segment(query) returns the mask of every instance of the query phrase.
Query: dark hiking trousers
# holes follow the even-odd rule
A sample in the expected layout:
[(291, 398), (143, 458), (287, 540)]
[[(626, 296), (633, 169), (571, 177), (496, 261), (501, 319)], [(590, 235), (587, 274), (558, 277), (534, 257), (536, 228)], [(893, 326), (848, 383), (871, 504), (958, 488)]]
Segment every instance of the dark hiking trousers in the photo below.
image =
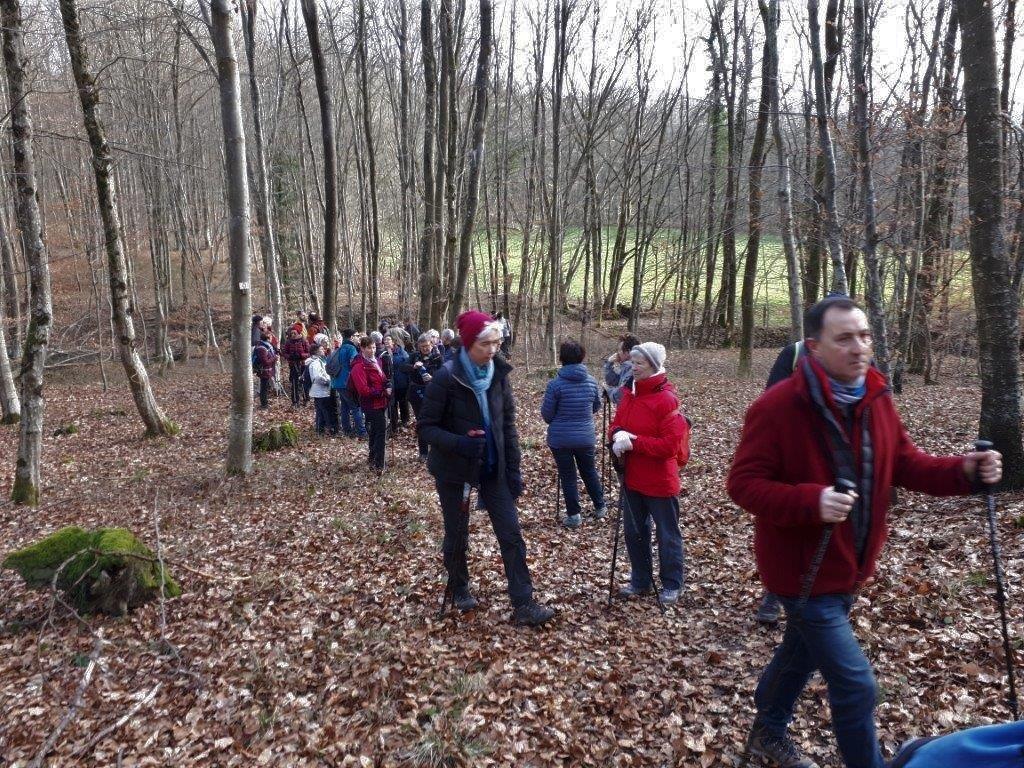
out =
[(679, 525), (679, 505), (677, 497), (651, 497), (624, 487), (623, 499), (629, 504), (622, 503), (622, 511), (625, 539), (632, 569), (631, 584), (638, 589), (646, 589), (652, 586), (651, 522), (653, 518), (658, 547), (660, 584), (662, 588), (676, 590), (681, 589), (684, 581), (684, 555), (682, 535)]
[(560, 483), (564, 494), (566, 513), (571, 516), (582, 514), (577, 483), (577, 468), (596, 510), (605, 505), (604, 493), (596, 467), (594, 446), (571, 448), (552, 448)]
[(843, 594), (830, 594), (810, 597), (800, 617), (793, 615), (799, 599), (779, 596), (787, 614), (785, 634), (772, 659), (762, 674), (755, 693), (755, 704), (758, 712), (755, 726), (770, 734), (780, 736), (786, 733), (797, 700), (815, 671), (819, 671), (827, 686), (832, 722), (840, 753), (847, 768), (884, 768), (885, 764), (880, 752), (874, 717), (877, 689), (871, 666), (856, 638), (848, 618), (854, 596)]
[(268, 378), (260, 378), (259, 389), (259, 400), (261, 408), (268, 408), (268, 398), (271, 385), (271, 380)]
[(333, 398), (329, 396), (325, 397), (317, 397), (313, 398), (315, 411), (315, 429), (317, 434), (323, 434), (326, 432), (336, 435), (338, 431), (337, 418)]
[[(533, 590), (526, 560), (526, 546), (520, 528), (515, 502), (503, 477), (482, 480), (479, 490), (479, 498), (488, 512), (495, 535), (498, 541), (508, 585), (508, 593), (513, 607), (528, 603), (532, 598)], [(443, 556), (451, 586), (456, 594), (469, 587), (469, 577), (466, 556), (468, 541), (468, 519), (461, 510), (463, 484), (435, 480), (444, 520)]]
[(372, 467), (382, 471), (385, 467), (386, 433), (387, 429), (386, 408), (367, 408), (363, 410), (369, 438), (369, 462)]

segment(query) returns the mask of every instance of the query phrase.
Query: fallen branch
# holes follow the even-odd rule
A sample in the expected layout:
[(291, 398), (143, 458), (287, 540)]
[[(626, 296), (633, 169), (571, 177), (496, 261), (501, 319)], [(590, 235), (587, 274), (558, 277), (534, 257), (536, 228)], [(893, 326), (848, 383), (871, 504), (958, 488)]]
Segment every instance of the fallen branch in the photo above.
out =
[(44, 759), (53, 748), (60, 737), (77, 714), (83, 703), (85, 694), (93, 676), (101, 654), (103, 644), (102, 629), (95, 634), (93, 649), (90, 654), (88, 663), (67, 711), (57, 726), (45, 740), (33, 759), (28, 765), (28, 768), (41, 768)]
[(98, 733), (86, 744), (80, 747), (72, 753), (71, 757), (75, 758), (91, 750), (104, 739), (112, 733), (121, 727), (139, 712), (142, 708), (153, 700), (161, 687), (163, 683), (159, 682), (125, 714), (111, 725), (103, 729)]

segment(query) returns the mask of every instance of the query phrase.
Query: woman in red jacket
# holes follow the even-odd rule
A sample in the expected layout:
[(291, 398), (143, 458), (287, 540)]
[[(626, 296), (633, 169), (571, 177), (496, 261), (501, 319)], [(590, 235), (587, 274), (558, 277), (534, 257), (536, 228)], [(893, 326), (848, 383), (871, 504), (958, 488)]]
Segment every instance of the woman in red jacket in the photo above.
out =
[(650, 543), (652, 518), (658, 543), (661, 590), (659, 597), (662, 604), (671, 605), (678, 600), (684, 577), (684, 557), (682, 536), (679, 524), (679, 470), (688, 460), (689, 424), (679, 410), (679, 402), (673, 386), (668, 382), (664, 367), (666, 352), (662, 344), (647, 342), (632, 348), (633, 380), (631, 385), (623, 387), (624, 392), (609, 430), (614, 452), (625, 465), (622, 510), (626, 543), (632, 569), (630, 584), (618, 592), (620, 598), (630, 598), (653, 591), (653, 567)]
[(365, 337), (360, 340), (360, 355), (353, 360), (349, 381), (358, 393), (360, 406), (365, 414), (369, 440), (369, 464), (375, 469), (381, 472), (385, 469), (385, 446), (386, 412), (392, 392), (388, 380), (385, 376), (374, 354), (375, 346), (371, 337)]

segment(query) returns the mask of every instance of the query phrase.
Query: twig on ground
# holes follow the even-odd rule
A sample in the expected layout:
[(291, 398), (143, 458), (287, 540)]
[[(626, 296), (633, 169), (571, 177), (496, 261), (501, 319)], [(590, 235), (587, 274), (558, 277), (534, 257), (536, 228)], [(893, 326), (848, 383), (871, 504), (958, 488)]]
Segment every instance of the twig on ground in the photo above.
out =
[(105, 738), (120, 728), (132, 718), (145, 706), (153, 700), (162, 686), (162, 682), (159, 682), (147, 693), (125, 714), (112, 724), (103, 729), (90, 739), (88, 743), (80, 747), (72, 753), (71, 757), (77, 757), (85, 753), (90, 751)]
[(77, 714), (83, 704), (85, 693), (92, 679), (101, 654), (103, 645), (102, 629), (95, 634), (93, 649), (90, 654), (88, 663), (67, 711), (59, 723), (42, 744), (32, 761), (28, 764), (28, 768), (41, 768), (44, 759), (53, 748), (62, 734)]

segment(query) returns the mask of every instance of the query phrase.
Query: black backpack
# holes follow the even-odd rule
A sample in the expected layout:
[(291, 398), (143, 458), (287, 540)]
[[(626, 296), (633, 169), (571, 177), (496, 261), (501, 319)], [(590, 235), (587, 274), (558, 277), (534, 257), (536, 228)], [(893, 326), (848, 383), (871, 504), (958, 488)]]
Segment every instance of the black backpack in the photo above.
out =
[(343, 345), (334, 351), (325, 364), (326, 371), (331, 378), (335, 378), (342, 372), (343, 364), (341, 357), (341, 353), (345, 346)]
[(301, 376), (301, 383), (304, 389), (307, 391), (312, 387), (312, 382), (310, 370), (310, 365), (303, 365), (303, 370)]

